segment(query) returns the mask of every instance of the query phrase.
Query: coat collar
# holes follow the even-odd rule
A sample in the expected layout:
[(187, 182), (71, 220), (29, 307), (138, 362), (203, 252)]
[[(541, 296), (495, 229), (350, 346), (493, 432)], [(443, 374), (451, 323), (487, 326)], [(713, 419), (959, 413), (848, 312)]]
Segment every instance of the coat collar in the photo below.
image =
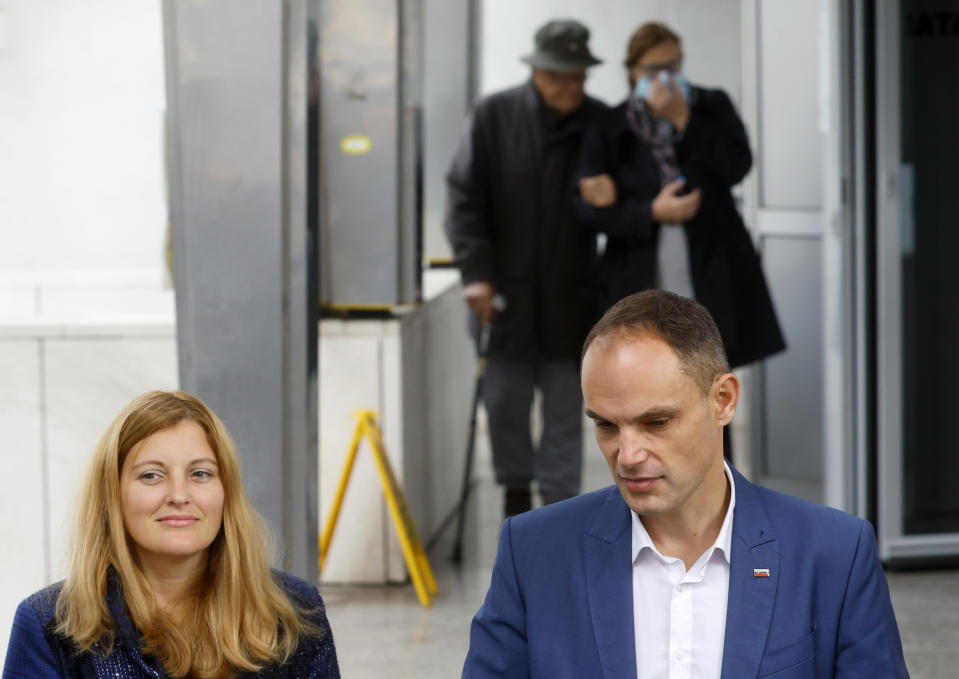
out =
[[(734, 469), (733, 473), (737, 490), (737, 505), (733, 520), (733, 534), (723, 660), (721, 678), (728, 679), (757, 675), (766, 643), (778, 586), (781, 564), (779, 543), (776, 538), (758, 489)], [(768, 576), (758, 576), (768, 572)]]
[(608, 121), (610, 136), (617, 137), (631, 132), (626, 114), (628, 103), (628, 99), (622, 102), (611, 111)]
[[(106, 604), (117, 625), (115, 652), (125, 656), (127, 662), (138, 665), (142, 670), (146, 670), (145, 676), (155, 676), (159, 678), (167, 676), (159, 660), (151, 655), (144, 655), (142, 651), (142, 636), (128, 616), (121, 580), (115, 569), (110, 566), (107, 576), (107, 583)], [(94, 664), (107, 664), (113, 656), (112, 652), (107, 658), (94, 654)]]
[(537, 113), (544, 108), (544, 104), (531, 76), (526, 82), (522, 88), (522, 101), (527, 110), (533, 113)]
[(521, 88), (523, 105), (529, 114), (533, 116), (548, 137), (559, 139), (572, 134), (582, 133), (591, 121), (596, 112), (606, 107), (592, 99), (589, 95), (585, 95), (582, 103), (576, 110), (564, 117), (560, 117), (546, 106), (531, 76)]
[[(629, 101), (629, 97), (621, 102), (613, 109), (607, 122), (610, 135), (614, 137), (627, 134), (632, 135), (632, 131), (629, 125), (626, 113)], [(690, 106), (691, 110), (696, 110), (704, 92), (702, 88), (695, 85), (690, 85), (691, 91), (691, 102)]]
[(631, 540), (629, 510), (616, 485), (607, 489), (607, 495), (585, 540), (585, 562), (589, 607), (595, 639), (605, 679), (634, 679), (636, 675), (635, 644), (632, 601), (632, 566), (630, 562)]
[(128, 616), (121, 580), (115, 569), (109, 567), (107, 576), (106, 604), (117, 625), (117, 641), (123, 646), (131, 648), (138, 648), (140, 641), (140, 634), (136, 629)]

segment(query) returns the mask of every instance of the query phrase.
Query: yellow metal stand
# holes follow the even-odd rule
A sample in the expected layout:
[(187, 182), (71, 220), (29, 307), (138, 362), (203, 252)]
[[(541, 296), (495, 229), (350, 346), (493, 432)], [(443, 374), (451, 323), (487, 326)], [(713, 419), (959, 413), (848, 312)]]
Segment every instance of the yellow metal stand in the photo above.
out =
[(330, 513), (325, 524), (320, 540), (319, 570), (322, 572), (361, 440), (365, 436), (370, 443), (391, 517), (396, 528), (406, 564), (420, 602), (425, 608), (431, 605), (430, 595), (438, 594), (438, 589), (424, 549), (415, 527), (404, 496), (387, 459), (381, 433), (376, 421), (377, 412), (363, 409), (353, 414), (358, 419)]

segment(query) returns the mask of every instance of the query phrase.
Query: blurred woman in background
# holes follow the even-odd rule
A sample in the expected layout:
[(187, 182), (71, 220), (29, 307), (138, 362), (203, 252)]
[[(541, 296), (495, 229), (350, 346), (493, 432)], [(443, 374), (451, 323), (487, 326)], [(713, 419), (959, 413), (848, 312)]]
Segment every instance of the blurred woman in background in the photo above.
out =
[(607, 237), (600, 264), (595, 318), (624, 296), (646, 289), (659, 287), (696, 300), (708, 309), (720, 330), (732, 368), (761, 359), (786, 348), (757, 255), (729, 189), (745, 177), (753, 162), (744, 127), (725, 91), (692, 86), (682, 74), (681, 38), (661, 22), (641, 25), (629, 40), (625, 62), (631, 90), (627, 100), (599, 117), (584, 139), (578, 173), (580, 222)]

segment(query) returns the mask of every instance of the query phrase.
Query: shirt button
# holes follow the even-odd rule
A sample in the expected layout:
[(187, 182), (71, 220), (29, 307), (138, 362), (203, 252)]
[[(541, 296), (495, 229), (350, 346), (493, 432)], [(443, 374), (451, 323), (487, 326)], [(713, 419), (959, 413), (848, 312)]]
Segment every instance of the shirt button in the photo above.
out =
[(682, 593), (684, 591), (684, 587), (683, 584), (679, 584), (678, 586), (677, 584), (676, 590), (678, 593)]
[(682, 650), (675, 650), (674, 653), (674, 659), (678, 661), (682, 661), (684, 655)]

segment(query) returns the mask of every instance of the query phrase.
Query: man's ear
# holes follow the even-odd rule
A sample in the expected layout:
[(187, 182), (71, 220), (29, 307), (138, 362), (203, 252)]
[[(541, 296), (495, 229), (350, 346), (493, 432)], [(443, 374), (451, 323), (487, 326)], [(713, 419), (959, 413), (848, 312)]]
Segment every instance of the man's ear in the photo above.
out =
[(715, 377), (710, 393), (710, 401), (714, 409), (717, 424), (724, 426), (731, 422), (736, 411), (740, 392), (740, 384), (738, 379), (733, 373), (726, 373)]

